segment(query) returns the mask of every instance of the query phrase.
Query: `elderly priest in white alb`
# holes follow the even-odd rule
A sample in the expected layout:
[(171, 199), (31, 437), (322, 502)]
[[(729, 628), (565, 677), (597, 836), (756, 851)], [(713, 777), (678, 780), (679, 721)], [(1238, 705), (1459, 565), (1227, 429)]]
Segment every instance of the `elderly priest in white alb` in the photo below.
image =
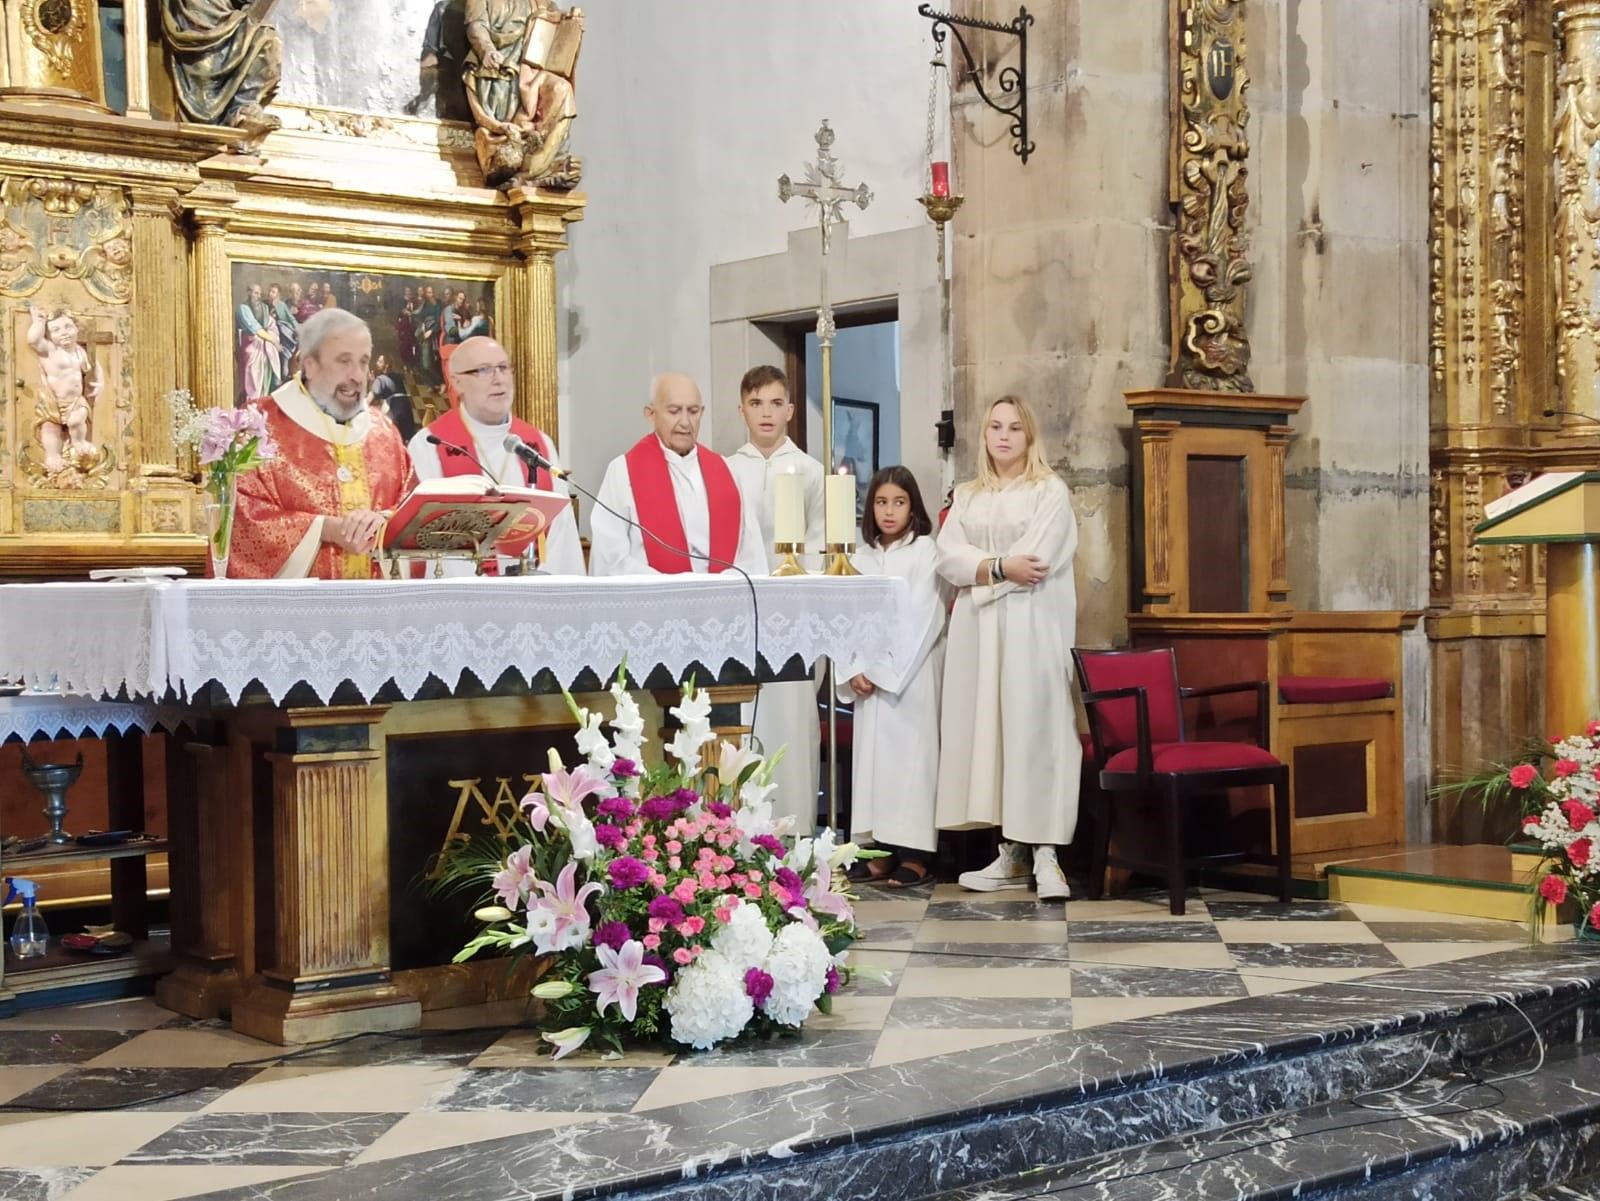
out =
[[(604, 475), (591, 525), (590, 573), (596, 576), (722, 572), (730, 562), (751, 576), (767, 574), (767, 559), (755, 510), (742, 502), (738, 487), (724, 459), (697, 442), (704, 409), (698, 386), (684, 374), (665, 374), (652, 380), (651, 399), (644, 411), (654, 429), (625, 454), (613, 459)], [(655, 536), (646, 538), (640, 525)]]
[[(461, 402), (411, 438), (408, 449), (420, 481), (458, 475), (488, 475), (498, 484), (528, 486), (567, 495), (567, 485), (544, 467), (533, 469), (504, 447), (507, 435), (515, 433), (560, 471), (561, 466), (554, 443), (545, 433), (512, 415), (515, 393), (512, 364), (504, 347), (493, 338), (476, 335), (455, 346), (448, 368)], [(584, 575), (585, 567), (576, 521), (569, 506), (565, 507), (538, 544), (539, 568), (556, 575)], [(466, 559), (444, 559), (442, 570), (445, 575), (471, 575), (475, 566)], [(496, 570), (507, 564), (496, 560)]]

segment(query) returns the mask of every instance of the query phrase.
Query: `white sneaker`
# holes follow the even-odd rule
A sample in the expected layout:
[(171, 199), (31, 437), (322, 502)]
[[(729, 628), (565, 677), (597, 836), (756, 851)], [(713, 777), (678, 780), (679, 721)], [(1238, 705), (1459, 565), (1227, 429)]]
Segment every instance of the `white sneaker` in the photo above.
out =
[(1065, 900), (1070, 897), (1070, 888), (1059, 865), (1055, 846), (1041, 846), (1033, 850), (1033, 872), (1035, 879), (1037, 897), (1042, 901)]
[(985, 892), (1027, 888), (1030, 881), (1031, 870), (1028, 861), (1028, 848), (1022, 844), (1001, 842), (997, 859), (984, 869), (962, 873), (958, 878), (958, 884), (963, 888), (974, 891)]

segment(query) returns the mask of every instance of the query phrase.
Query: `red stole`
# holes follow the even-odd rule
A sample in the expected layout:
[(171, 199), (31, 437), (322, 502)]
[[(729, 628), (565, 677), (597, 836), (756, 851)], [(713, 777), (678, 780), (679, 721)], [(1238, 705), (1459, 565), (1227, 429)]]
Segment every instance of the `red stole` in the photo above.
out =
[[(650, 567), (661, 574), (682, 574), (693, 570), (689, 556), (684, 551), (687, 541), (662, 443), (653, 432), (641, 440), (625, 455), (637, 520), (654, 538), (644, 537), (644, 547)], [(740, 493), (725, 459), (697, 445), (698, 461), (706, 488), (710, 529), (710, 556), (716, 561), (707, 566), (712, 574), (725, 571), (724, 563), (733, 563), (738, 550), (742, 516)]]
[[(473, 437), (457, 406), (442, 414), (428, 427), (428, 431), (445, 442), (452, 443), (476, 453)], [(453, 451), (443, 444), (435, 448), (438, 453), (442, 474), (448, 477), (482, 473), (480, 467), (465, 455)], [(551, 459), (551, 447), (545, 436), (530, 424), (512, 416), (509, 430), (539, 452), (547, 461)], [(547, 469), (539, 467), (534, 478), (533, 486), (544, 491), (552, 490), (553, 481)], [(529, 466), (519, 458), (517, 462), (522, 474), (521, 483), (529, 482)]]

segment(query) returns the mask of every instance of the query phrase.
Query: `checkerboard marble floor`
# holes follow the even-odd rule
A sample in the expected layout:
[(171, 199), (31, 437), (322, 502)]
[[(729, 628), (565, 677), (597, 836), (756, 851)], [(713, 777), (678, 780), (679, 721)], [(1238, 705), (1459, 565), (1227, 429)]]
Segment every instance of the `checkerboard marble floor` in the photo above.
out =
[(1041, 903), (1029, 893), (973, 894), (941, 885), (899, 892), (869, 888), (857, 909), (868, 936), (853, 958), (886, 971), (886, 981), (858, 981), (798, 1037), (699, 1054), (632, 1053), (619, 1059), (585, 1052), (552, 1066), (530, 1029), (445, 1028), (457, 1015), (440, 1015), (420, 1036), (364, 1038), (295, 1054), (236, 1034), (223, 1023), (193, 1023), (142, 999), (34, 1012), (0, 1022), (0, 1196), (10, 1201), (166, 1201), (591, 1121), (602, 1115), (633, 1113), (1020, 1040), (1525, 947), (1520, 925), (1365, 906), (1310, 902), (1281, 906), (1254, 895), (1196, 891), (1183, 918), (1170, 917), (1162, 894), (1088, 903)]

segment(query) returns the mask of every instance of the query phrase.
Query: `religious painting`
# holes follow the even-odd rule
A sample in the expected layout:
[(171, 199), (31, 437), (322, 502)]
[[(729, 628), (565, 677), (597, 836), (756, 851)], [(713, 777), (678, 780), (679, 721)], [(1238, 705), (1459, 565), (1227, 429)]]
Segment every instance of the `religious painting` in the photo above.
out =
[(834, 397), (833, 402), (833, 447), (832, 464), (835, 470), (845, 468), (856, 477), (858, 521), (863, 514), (867, 484), (879, 468), (879, 407), (874, 402)]
[(486, 280), (235, 261), (232, 265), (232, 296), (235, 345), (235, 403), (267, 395), (299, 372), (299, 327), (321, 308), (343, 307), (366, 321), (373, 335), (372, 389), (375, 402), (382, 405), (407, 437), (444, 407), (446, 367), (456, 345), (475, 335), (495, 335), (495, 282)]

